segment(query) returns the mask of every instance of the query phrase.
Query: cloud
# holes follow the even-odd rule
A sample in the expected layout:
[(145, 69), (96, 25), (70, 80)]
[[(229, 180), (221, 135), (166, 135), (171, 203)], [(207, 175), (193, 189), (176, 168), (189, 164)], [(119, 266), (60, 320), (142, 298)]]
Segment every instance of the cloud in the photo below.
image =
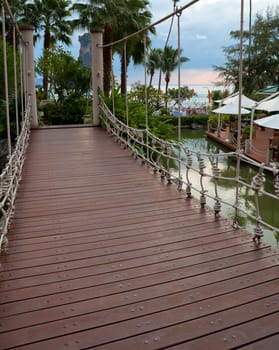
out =
[[(196, 78), (196, 83), (201, 83), (204, 81), (214, 81), (216, 73), (211, 71), (214, 65), (223, 66), (225, 62), (225, 57), (223, 52), (223, 48), (234, 43), (230, 38), (230, 30), (239, 30), (240, 24), (240, 0), (236, 1), (220, 0), (203, 0), (198, 2), (184, 11), (180, 18), (181, 47), (183, 51), (182, 55), (187, 57), (191, 60), (182, 66), (185, 70), (185, 76), (193, 82)], [(150, 10), (153, 15), (152, 23), (170, 14), (173, 10), (173, 1), (169, 0), (150, 0)], [(163, 48), (167, 38), (171, 23), (171, 19), (169, 19), (156, 26), (157, 35), (152, 37), (152, 47)], [(268, 7), (276, 7), (278, 4), (278, 0), (253, 0), (252, 7), (253, 17), (259, 12), (264, 13)], [(178, 17), (174, 16), (173, 26), (169, 41), (169, 45), (177, 47), (178, 39), (177, 34), (178, 28)], [(70, 49), (75, 57), (78, 57), (79, 49), (78, 34), (73, 35), (73, 43)], [(249, 22), (249, 1), (244, 1), (244, 28), (247, 29)], [(180, 8), (190, 2), (189, 0), (180, 0), (177, 4)], [(132, 69), (133, 75), (137, 76), (138, 67)], [(37, 58), (41, 53), (41, 49), (35, 52)]]
[[(196, 84), (211, 85), (219, 81), (218, 76), (218, 72), (213, 71), (210, 69), (187, 69), (183, 68), (185, 69), (181, 69), (181, 85), (191, 85)], [(142, 83), (144, 82), (144, 69), (140, 66), (130, 66), (128, 74), (128, 85), (132, 85), (134, 83), (138, 81)], [(170, 85), (178, 85), (178, 75), (177, 71), (171, 72), (171, 76)], [(158, 82), (158, 72), (154, 75), (153, 81), (154, 87)], [(116, 78), (120, 80), (120, 75)], [(149, 81), (149, 77), (147, 77), (147, 81)], [(164, 83), (164, 77), (163, 79), (163, 85)]]

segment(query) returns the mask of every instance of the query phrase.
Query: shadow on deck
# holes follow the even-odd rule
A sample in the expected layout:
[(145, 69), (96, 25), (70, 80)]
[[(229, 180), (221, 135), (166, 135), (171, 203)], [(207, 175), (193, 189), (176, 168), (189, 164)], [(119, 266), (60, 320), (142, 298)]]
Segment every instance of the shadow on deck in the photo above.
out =
[(129, 350), (144, 349), (230, 349), (234, 348), (278, 350), (279, 334), (278, 326), (279, 312), (279, 253), (265, 244), (255, 247), (249, 234), (242, 230), (234, 231), (226, 220), (216, 218), (210, 209), (201, 210), (195, 200), (185, 200), (185, 194), (178, 192), (174, 186), (168, 186), (143, 165), (118, 146), (101, 128), (33, 129), (16, 205), (15, 217), (9, 233), (9, 251), (1, 257), (0, 288), (0, 349), (105, 349)]

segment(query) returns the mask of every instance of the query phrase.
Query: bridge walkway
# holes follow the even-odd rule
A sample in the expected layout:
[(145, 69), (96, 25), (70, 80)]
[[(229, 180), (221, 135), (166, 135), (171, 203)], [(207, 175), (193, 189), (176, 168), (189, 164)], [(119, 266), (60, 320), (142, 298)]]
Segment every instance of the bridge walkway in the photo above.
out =
[(58, 128), (33, 130), (16, 203), (15, 216), (9, 232), (9, 249), (0, 259), (0, 349), (48, 350), (77, 349), (135, 350), (140, 349), (231, 349), (236, 348), (277, 350), (279, 341), (279, 252), (265, 244), (255, 247), (248, 233), (242, 230), (234, 231), (225, 218), (216, 219), (210, 209), (201, 210), (196, 200), (185, 200), (185, 193), (177, 191), (175, 185), (168, 185), (149, 169), (123, 149), (101, 128)]

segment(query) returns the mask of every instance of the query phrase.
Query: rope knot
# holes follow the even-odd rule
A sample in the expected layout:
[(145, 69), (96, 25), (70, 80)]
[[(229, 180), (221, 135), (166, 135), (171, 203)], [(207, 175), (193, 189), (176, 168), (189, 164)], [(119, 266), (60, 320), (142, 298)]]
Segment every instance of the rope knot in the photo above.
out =
[(262, 187), (265, 181), (265, 175), (263, 174), (263, 170), (262, 167), (259, 171), (259, 173), (254, 176), (252, 182), (252, 187), (255, 191), (259, 191)]

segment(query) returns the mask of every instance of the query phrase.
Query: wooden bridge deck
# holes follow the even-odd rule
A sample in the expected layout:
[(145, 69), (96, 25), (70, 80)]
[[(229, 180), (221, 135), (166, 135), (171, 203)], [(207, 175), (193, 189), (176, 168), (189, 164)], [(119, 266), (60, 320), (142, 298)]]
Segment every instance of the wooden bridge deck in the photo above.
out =
[(279, 252), (263, 244), (258, 248), (251, 242), (251, 236), (241, 230), (235, 233), (225, 219), (216, 220), (210, 210), (201, 211), (195, 201), (185, 201), (183, 193), (177, 192), (174, 186), (169, 186), (117, 145), (103, 130), (95, 128), (32, 130), (31, 142), (16, 205), (15, 218), (9, 233), (9, 251), (1, 256), (0, 285), (0, 349), (48, 350), (77, 349), (135, 350), (148, 349), (254, 349), (279, 349)]

